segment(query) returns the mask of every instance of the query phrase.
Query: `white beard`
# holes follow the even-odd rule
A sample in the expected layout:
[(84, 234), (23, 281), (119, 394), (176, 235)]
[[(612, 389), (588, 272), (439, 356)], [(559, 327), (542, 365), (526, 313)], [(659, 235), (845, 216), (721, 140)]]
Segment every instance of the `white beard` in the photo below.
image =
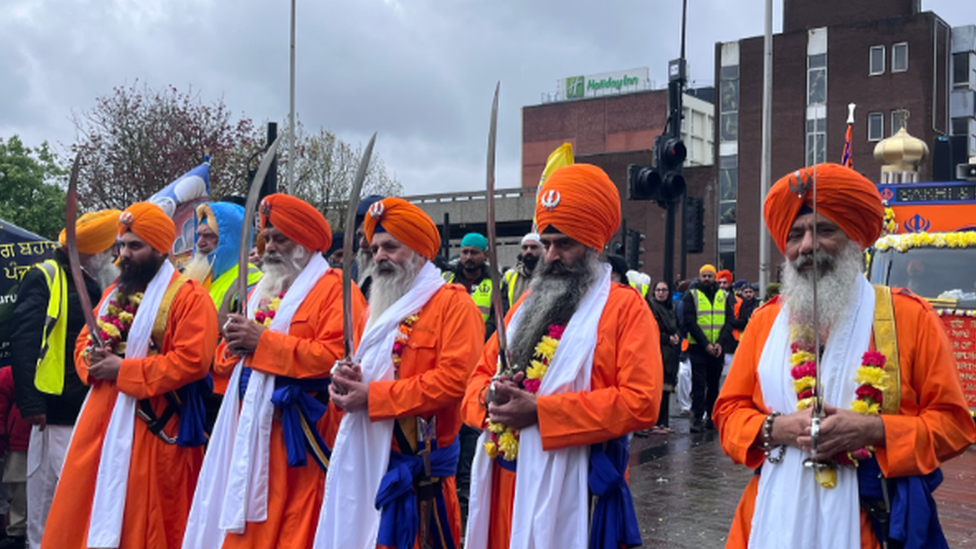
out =
[(277, 297), (288, 289), (310, 260), (313, 252), (300, 245), (296, 245), (289, 257), (285, 258), (276, 252), (266, 253), (263, 259), (262, 270), (263, 274), (257, 289), (260, 299), (271, 299)]
[[(863, 254), (858, 244), (851, 241), (835, 256), (818, 252), (820, 274), (817, 284), (817, 312), (821, 341), (826, 341), (832, 327), (837, 325), (849, 314), (858, 276), (863, 276)], [(812, 255), (798, 257), (796, 262), (785, 261), (784, 266), (783, 295), (790, 311), (790, 326), (807, 327), (812, 326), (814, 314), (813, 285), (813, 269), (800, 271), (797, 264), (802, 267), (812, 262)], [(807, 336), (812, 339), (812, 330)]]
[(88, 259), (86, 269), (89, 274), (99, 285), (102, 290), (103, 290), (113, 283), (119, 276), (119, 270), (114, 263), (112, 252), (108, 250), (92, 256)]
[(384, 261), (382, 266), (375, 265), (372, 273), (373, 281), (370, 291), (369, 306), (370, 312), (367, 328), (391, 306), (409, 291), (416, 277), (426, 262), (426, 258), (415, 253), (406, 262), (404, 267), (391, 262)]
[(183, 274), (190, 279), (202, 284), (206, 278), (211, 272), (211, 265), (206, 254), (195, 252), (191, 259), (184, 269)]

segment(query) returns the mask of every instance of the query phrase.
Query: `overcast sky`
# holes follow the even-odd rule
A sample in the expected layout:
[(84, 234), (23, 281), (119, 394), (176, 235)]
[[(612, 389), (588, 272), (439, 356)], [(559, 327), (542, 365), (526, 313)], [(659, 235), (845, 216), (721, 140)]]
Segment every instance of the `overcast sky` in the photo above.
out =
[[(540, 103), (543, 92), (555, 92), (557, 78), (649, 66), (652, 80), (664, 85), (667, 61), (679, 55), (681, 4), (678, 0), (572, 0), (556, 1), (480, 0), (297, 0), (297, 110), (307, 130), (324, 127), (353, 144), (363, 143), (374, 130), (379, 132), (376, 149), (410, 194), (483, 189), (490, 104), (495, 81), (501, 81), (497, 179), (499, 188), (520, 185), (521, 107)], [(110, 94), (113, 87), (140, 81), (156, 88), (171, 84), (185, 91), (191, 85), (206, 103), (222, 98), (234, 112), (257, 120), (285, 121), (289, 107), (289, 1), (281, 0), (0, 0), (0, 138), (19, 134), (28, 145), (70, 143), (75, 139), (70, 113), (91, 109), (96, 97)], [(687, 47), (693, 85), (712, 85), (714, 43), (762, 34), (764, 0), (689, 0)], [(952, 26), (976, 23), (971, 0), (923, 0), (923, 9), (935, 11)], [(782, 0), (775, 1), (775, 30), (780, 30)]]

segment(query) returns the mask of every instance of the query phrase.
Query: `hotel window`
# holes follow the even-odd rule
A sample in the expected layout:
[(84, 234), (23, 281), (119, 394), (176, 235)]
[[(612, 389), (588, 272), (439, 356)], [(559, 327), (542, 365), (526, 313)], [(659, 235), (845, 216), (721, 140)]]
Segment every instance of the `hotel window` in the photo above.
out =
[(885, 46), (872, 46), (870, 49), (870, 60), (869, 75), (879, 75), (885, 73)]
[(868, 122), (867, 126), (868, 130), (868, 141), (878, 141), (882, 140), (884, 136), (883, 121), (883, 113), (879, 112), (868, 112)]
[(806, 139), (807, 165), (809, 166), (826, 161), (826, 121), (825, 117), (806, 121), (807, 129)]
[(719, 224), (736, 224), (737, 178), (737, 155), (730, 155), (728, 156), (721, 156), (719, 162)]
[(907, 125), (908, 113), (906, 110), (902, 109), (891, 110), (890, 116), (891, 130), (891, 135), (896, 134), (900, 129), (904, 128), (908, 131)]
[(827, 84), (826, 83), (826, 54), (812, 55), (808, 57), (808, 94), (807, 105), (817, 105), (826, 103)]
[(892, 46), (892, 65), (891, 69), (892, 73), (904, 72), (908, 70), (908, 42), (903, 42), (901, 43), (897, 43)]
[(739, 101), (739, 66), (722, 66), (720, 74), (721, 79), (720, 86), (720, 142), (737, 142), (738, 136), (738, 118), (737, 120)]

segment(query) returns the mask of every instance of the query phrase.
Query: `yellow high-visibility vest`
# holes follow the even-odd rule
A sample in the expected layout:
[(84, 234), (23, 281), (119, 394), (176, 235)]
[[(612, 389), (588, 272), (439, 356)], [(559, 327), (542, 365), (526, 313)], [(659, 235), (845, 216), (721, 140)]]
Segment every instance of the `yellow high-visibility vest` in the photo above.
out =
[[(45, 275), (49, 291), (49, 300), (44, 323), (41, 346), (35, 373), (35, 386), (41, 392), (54, 395), (61, 395), (63, 391), (65, 372), (65, 355), (67, 312), (67, 300), (66, 273), (55, 260), (47, 260), (36, 265)], [(85, 287), (77, 291), (88, 291)]]
[[(490, 315), (491, 307), (491, 297), (493, 289), (491, 278), (486, 278), (480, 282), (478, 286), (473, 289), (472, 297), (476, 306), (482, 314), (483, 321), (487, 321)], [(447, 283), (453, 283), (455, 279), (455, 272), (445, 272), (443, 277)]]
[[(714, 303), (710, 302), (704, 293), (696, 289), (691, 291), (697, 300), (696, 313), (697, 311), (697, 323), (701, 328), (708, 342), (712, 344), (716, 343), (725, 322), (725, 311), (727, 295), (725, 291), (721, 290), (717, 290), (714, 299)], [(696, 344), (695, 340), (689, 332), (688, 340), (690, 344)]]

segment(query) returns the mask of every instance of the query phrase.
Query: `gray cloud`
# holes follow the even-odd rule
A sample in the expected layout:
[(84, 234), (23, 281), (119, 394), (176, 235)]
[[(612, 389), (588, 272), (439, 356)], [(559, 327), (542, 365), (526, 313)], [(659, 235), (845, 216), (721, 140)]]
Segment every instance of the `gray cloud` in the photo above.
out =
[[(498, 150), (498, 185), (517, 186), (520, 182), (521, 107), (540, 103), (541, 93), (554, 91), (556, 78), (647, 66), (657, 84), (664, 85), (667, 60), (679, 56), (680, 2), (626, 0), (542, 2), (451, 0), (370, 0), (327, 2), (298, 0), (297, 109), (307, 129), (325, 127), (353, 144), (364, 142), (373, 131), (380, 131), (377, 151), (411, 194), (481, 188), (484, 182), (485, 150), (491, 95), (496, 81), (502, 81)], [(109, 94), (113, 87), (140, 80), (154, 87), (170, 84), (184, 90), (190, 85), (206, 102), (222, 97), (232, 110), (258, 120), (285, 120), (288, 110), (288, 1), (246, 0), (116, 0), (112, 2), (84, 2), (80, 0), (5, 0), (0, 12), (0, 137), (18, 133), (31, 145), (45, 141), (69, 143), (75, 138), (70, 113), (91, 108), (97, 96)], [(711, 84), (714, 43), (762, 34), (764, 1), (690, 0), (687, 40), (693, 80), (700, 85)], [(973, 22), (960, 0), (930, 0), (923, 5), (955, 25)], [(778, 30), (782, 1), (777, 1), (774, 19)]]

